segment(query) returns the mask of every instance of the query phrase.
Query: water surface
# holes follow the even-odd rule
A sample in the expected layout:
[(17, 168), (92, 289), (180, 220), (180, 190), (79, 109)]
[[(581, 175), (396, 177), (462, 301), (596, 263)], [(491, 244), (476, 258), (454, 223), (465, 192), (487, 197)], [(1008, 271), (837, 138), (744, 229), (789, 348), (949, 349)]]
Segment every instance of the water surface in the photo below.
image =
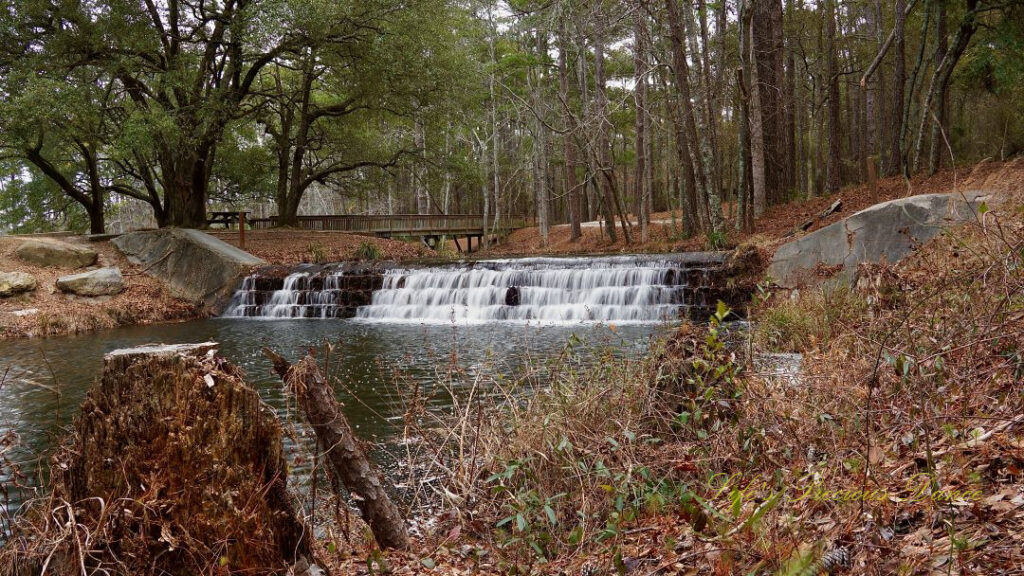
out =
[(258, 320), (219, 318), (176, 324), (128, 327), (80, 336), (0, 342), (0, 432), (15, 431), (21, 439), (16, 455), (28, 472), (35, 468), (33, 461), (48, 452), (76, 414), (87, 390), (101, 374), (104, 354), (113, 350), (150, 343), (219, 342), (221, 354), (244, 369), (249, 383), (279, 412), (286, 408), (280, 382), (261, 353), (264, 345), (295, 361), (310, 348), (324, 349), (326, 342), (335, 345), (330, 353), (330, 368), (340, 384), (338, 393), (353, 427), (362, 439), (385, 443), (399, 433), (406, 402), (413, 387), (419, 384), (435, 410), (443, 410), (451, 398), (441, 393), (431, 394), (452, 365), (464, 369), (462, 381), (470, 381), (475, 374), (509, 373), (528, 363), (539, 366), (560, 354), (572, 334), (584, 341), (591, 350), (613, 348), (618, 354), (637, 355), (646, 347), (649, 337), (665, 327), (657, 324), (609, 326), (599, 324), (539, 325), (516, 323), (495, 323), (476, 325), (398, 324), (349, 320)]

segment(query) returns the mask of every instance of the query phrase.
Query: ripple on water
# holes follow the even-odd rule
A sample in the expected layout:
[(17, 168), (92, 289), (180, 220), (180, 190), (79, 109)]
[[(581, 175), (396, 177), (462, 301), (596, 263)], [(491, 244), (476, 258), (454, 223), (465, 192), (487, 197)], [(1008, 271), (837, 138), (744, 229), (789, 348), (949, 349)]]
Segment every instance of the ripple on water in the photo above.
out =
[[(56, 443), (62, 427), (69, 425), (90, 386), (101, 375), (103, 355), (115, 349), (150, 343), (176, 344), (212, 340), (220, 343), (220, 353), (246, 371), (248, 383), (257, 388), (265, 401), (283, 415), (287, 407), (280, 385), (260, 351), (264, 345), (292, 359), (329, 341), (335, 348), (325, 357), (339, 382), (339, 398), (344, 402), (347, 416), (361, 438), (386, 446), (378, 455), (385, 467), (396, 460), (387, 456), (401, 430), (404, 407), (412, 388), (419, 385), (433, 410), (442, 410), (452, 402), (444, 387), (435, 386), (453, 360), (457, 362), (470, 382), (475, 374), (510, 372), (528, 357), (539, 366), (559, 353), (572, 333), (598, 347), (615, 346), (622, 354), (635, 354), (646, 348), (647, 337), (665, 328), (656, 324), (616, 326), (614, 331), (601, 324), (544, 326), (496, 323), (469, 325), (384, 324), (344, 320), (255, 322), (239, 319), (205, 319), (186, 323), (129, 327), (80, 336), (0, 342), (0, 434), (13, 431), (20, 436), (20, 448), (12, 455), (30, 473), (38, 467), (34, 464)], [(296, 482), (302, 484), (310, 466), (304, 449), (286, 440)], [(16, 507), (25, 495), (13, 492), (11, 506)], [(451, 389), (457, 394), (463, 385), (455, 381)]]

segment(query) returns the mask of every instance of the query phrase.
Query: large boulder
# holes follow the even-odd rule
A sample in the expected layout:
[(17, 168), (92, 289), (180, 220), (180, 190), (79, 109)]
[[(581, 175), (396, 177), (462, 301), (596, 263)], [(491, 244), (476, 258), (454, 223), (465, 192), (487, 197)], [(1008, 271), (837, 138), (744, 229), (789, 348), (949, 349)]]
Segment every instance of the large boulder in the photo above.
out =
[(119, 268), (113, 267), (99, 269), (72, 275), (62, 276), (56, 281), (56, 285), (62, 292), (91, 297), (119, 294), (124, 288), (124, 280)]
[(57, 240), (40, 238), (23, 241), (16, 251), (16, 255), (22, 260), (38, 266), (67, 268), (74, 269), (92, 265), (97, 261), (98, 253), (91, 248)]
[(266, 264), (263, 260), (200, 231), (188, 229), (164, 229), (127, 233), (113, 240), (113, 244), (133, 262), (142, 266), (146, 273), (163, 281), (169, 288), (173, 295), (207, 307), (214, 313), (221, 312), (242, 279), (252, 268)]
[(36, 279), (31, 275), (20, 272), (0, 272), (0, 297), (7, 297), (34, 290), (37, 285)]
[(979, 205), (990, 198), (988, 194), (976, 191), (959, 194), (928, 194), (899, 199), (878, 204), (777, 248), (767, 273), (781, 287), (792, 288), (811, 283), (817, 278), (815, 272), (823, 268), (838, 282), (850, 282), (860, 262), (879, 262), (884, 260), (892, 264), (902, 259), (917, 246), (927, 241), (953, 225), (975, 219)]

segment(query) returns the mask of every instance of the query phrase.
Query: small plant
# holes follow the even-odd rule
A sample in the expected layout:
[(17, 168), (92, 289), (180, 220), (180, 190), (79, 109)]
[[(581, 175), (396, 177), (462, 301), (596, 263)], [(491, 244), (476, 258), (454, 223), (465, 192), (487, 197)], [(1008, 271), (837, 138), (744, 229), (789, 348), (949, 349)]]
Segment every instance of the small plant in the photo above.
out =
[(459, 254), (452, 246), (452, 244), (447, 241), (443, 242), (437, 247), (436, 252), (437, 256), (442, 259), (453, 260), (458, 258)]
[(321, 264), (327, 262), (327, 250), (321, 243), (312, 243), (307, 246), (306, 250), (309, 261), (317, 264)]
[(382, 259), (384, 256), (383, 252), (379, 246), (369, 241), (363, 241), (356, 249), (354, 252), (354, 258), (361, 260), (371, 260), (373, 261)]
[(706, 245), (709, 250), (718, 250), (724, 248), (727, 242), (727, 238), (725, 233), (721, 231), (709, 231), (706, 235)]
[(849, 288), (817, 289), (801, 295), (796, 299), (789, 299), (766, 308), (758, 315), (754, 337), (755, 342), (772, 352), (803, 352), (827, 344), (842, 331), (844, 324), (863, 313), (866, 307), (866, 301)]

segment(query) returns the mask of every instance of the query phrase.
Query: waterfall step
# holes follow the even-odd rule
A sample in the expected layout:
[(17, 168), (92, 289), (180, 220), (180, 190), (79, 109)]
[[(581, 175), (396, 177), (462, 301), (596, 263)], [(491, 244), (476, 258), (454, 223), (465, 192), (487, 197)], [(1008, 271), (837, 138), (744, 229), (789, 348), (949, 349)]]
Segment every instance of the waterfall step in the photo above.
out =
[(661, 322), (686, 317), (704, 319), (723, 292), (712, 280), (725, 257), (719, 253), (691, 253), (674, 255), (634, 255), (603, 257), (505, 259), (420, 267), (348, 266), (302, 266), (297, 269), (262, 271), (246, 278), (225, 312), (225, 317), (290, 318), (357, 318), (367, 321), (429, 323), (472, 323), (502, 321), (549, 323), (604, 322), (627, 323)]

